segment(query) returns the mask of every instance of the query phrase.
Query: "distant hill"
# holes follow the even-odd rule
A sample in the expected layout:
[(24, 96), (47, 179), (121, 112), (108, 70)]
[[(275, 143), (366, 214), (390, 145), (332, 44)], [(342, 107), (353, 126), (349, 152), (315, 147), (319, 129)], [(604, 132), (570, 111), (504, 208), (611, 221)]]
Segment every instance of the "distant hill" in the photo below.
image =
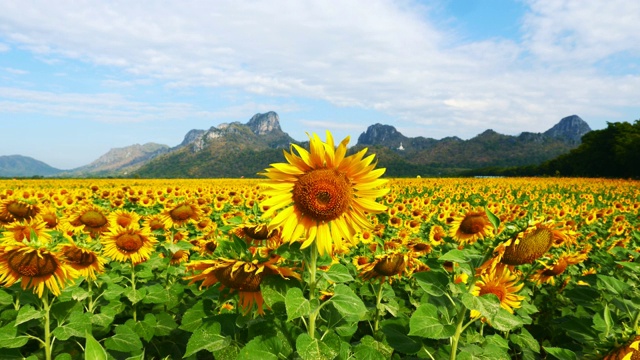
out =
[(263, 114), (257, 113), (245, 125), (238, 122), (220, 124), (218, 127), (212, 127), (208, 130), (192, 130), (188, 132), (180, 145), (150, 161), (135, 171), (133, 176), (160, 178), (198, 178), (202, 177), (213, 178), (223, 178), (258, 177), (257, 173), (263, 171), (271, 163), (284, 161), (282, 153), (283, 148), (288, 148), (291, 143), (298, 143), (281, 129), (278, 116), (274, 111)]
[(451, 175), (464, 170), (485, 167), (505, 167), (538, 164), (566, 153), (580, 144), (580, 138), (591, 130), (587, 123), (577, 116), (573, 115), (562, 119), (555, 126), (543, 133), (524, 132), (517, 136), (503, 135), (489, 129), (467, 141), (456, 137), (449, 137), (438, 140), (421, 137), (406, 137), (392, 126), (379, 124), (371, 125), (358, 139), (357, 146), (351, 151), (356, 151), (364, 147), (374, 147), (379, 155), (379, 166), (388, 168), (388, 176), (433, 175)]
[(159, 155), (168, 152), (170, 148), (169, 146), (155, 143), (147, 143), (143, 145), (137, 144), (120, 148), (113, 148), (105, 154), (90, 164), (60, 173), (59, 176), (73, 176), (77, 177), (88, 176), (125, 176)]
[(45, 176), (51, 176), (56, 175), (62, 172), (62, 170), (52, 167), (43, 162), (37, 160), (30, 157), (19, 155), (5, 155), (0, 157), (0, 177), (22, 177)]

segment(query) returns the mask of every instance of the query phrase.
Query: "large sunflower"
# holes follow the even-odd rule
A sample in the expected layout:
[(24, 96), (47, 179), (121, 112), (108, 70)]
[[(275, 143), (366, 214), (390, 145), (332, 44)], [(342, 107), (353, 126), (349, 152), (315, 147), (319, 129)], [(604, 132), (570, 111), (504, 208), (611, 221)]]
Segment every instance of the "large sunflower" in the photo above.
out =
[(200, 288), (210, 286), (219, 283), (224, 287), (237, 291), (239, 295), (239, 300), (240, 306), (246, 315), (256, 304), (258, 313), (264, 315), (263, 304), (263, 299), (260, 288), (260, 284), (265, 277), (272, 275), (279, 275), (285, 278), (292, 277), (300, 280), (300, 275), (291, 269), (276, 266), (278, 257), (274, 256), (275, 257), (265, 262), (254, 261), (250, 262), (239, 260), (223, 258), (219, 258), (211, 260), (198, 260), (190, 262), (186, 265), (187, 269), (198, 273), (185, 277), (186, 280), (190, 280), (190, 284), (202, 280)]
[(170, 225), (167, 227), (180, 227), (185, 225), (189, 222), (194, 222), (199, 220), (202, 214), (202, 210), (195, 200), (186, 200), (174, 205), (175, 204), (165, 204), (165, 208), (162, 214), (162, 219), (164, 223)]
[(458, 241), (462, 245), (467, 243), (472, 244), (478, 240), (490, 235), (491, 235), (493, 227), (485, 211), (471, 211), (463, 215), (455, 215), (452, 219), (450, 231), (450, 236)]
[[(479, 280), (477, 280), (471, 293), (476, 296), (480, 296), (491, 293), (497, 296), (500, 301), (501, 307), (513, 314), (515, 308), (519, 308), (524, 297), (516, 294), (524, 285), (523, 283), (517, 284), (519, 280), (518, 276), (512, 273), (507, 266), (502, 265), (495, 268), (495, 270), (487, 274), (483, 274)], [(480, 315), (479, 311), (471, 310), (471, 317), (475, 318)]]
[(33, 288), (33, 292), (42, 297), (45, 285), (54, 296), (60, 295), (61, 289), (65, 286), (67, 282), (71, 282), (80, 275), (78, 272), (68, 265), (60, 261), (57, 254), (48, 250), (44, 247), (32, 247), (23, 243), (15, 241), (11, 241), (0, 244), (0, 283), (7, 287), (11, 286), (20, 280), (22, 289)]
[[(266, 219), (278, 213), (269, 223), (269, 229), (281, 228), (283, 240), (290, 242), (303, 240), (302, 249), (316, 242), (319, 254), (332, 253), (333, 240), (339, 248), (343, 240), (351, 242), (353, 237), (358, 231), (373, 227), (367, 219), (366, 213), (372, 214), (384, 211), (387, 207), (376, 202), (376, 198), (384, 196), (390, 189), (378, 189), (388, 181), (380, 178), (385, 172), (385, 168), (375, 169), (374, 154), (365, 158), (366, 148), (355, 154), (345, 157), (349, 138), (345, 138), (336, 148), (331, 133), (327, 130), (327, 139), (324, 143), (315, 133), (310, 136), (310, 152), (292, 143), (290, 152), (282, 151), (288, 163), (275, 163), (262, 174), (271, 179), (265, 184), (269, 189), (263, 193), (272, 197), (260, 203), (262, 208), (268, 208), (263, 215)], [(294, 154), (294, 148), (299, 155)]]
[(82, 229), (90, 234), (94, 238), (107, 231), (109, 227), (108, 217), (103, 213), (106, 211), (97, 206), (92, 204), (80, 205), (82, 206), (73, 207), (67, 218), (72, 226)]
[(100, 274), (104, 272), (104, 264), (106, 263), (106, 259), (88, 246), (80, 246), (70, 239), (70, 243), (58, 245), (58, 249), (61, 259), (65, 261), (68, 265), (78, 271), (80, 275), (92, 280), (96, 280), (96, 273)]
[(103, 247), (103, 254), (112, 259), (120, 262), (124, 262), (131, 260), (134, 265), (148, 260), (155, 248), (157, 240), (151, 233), (150, 229), (146, 227), (138, 228), (130, 226), (125, 228), (119, 227), (112, 228), (109, 232), (104, 234), (101, 240)]
[(16, 221), (5, 226), (6, 231), (2, 233), (2, 240), (9, 241), (14, 240), (12, 241), (22, 242), (23, 240), (30, 241), (32, 233), (35, 234), (35, 238), (47, 242), (51, 239), (51, 235), (46, 227), (47, 223), (39, 216), (35, 217), (30, 219), (25, 219), (20, 221)]

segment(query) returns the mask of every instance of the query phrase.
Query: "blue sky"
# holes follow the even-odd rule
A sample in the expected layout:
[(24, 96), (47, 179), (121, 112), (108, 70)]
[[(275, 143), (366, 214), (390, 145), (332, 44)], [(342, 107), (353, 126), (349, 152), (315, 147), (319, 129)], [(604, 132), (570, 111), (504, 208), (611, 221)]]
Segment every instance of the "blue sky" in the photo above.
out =
[(392, 1), (378, 0), (328, 1), (143, 1), (7, 1), (3, 1), (0, 17), (0, 155), (18, 154), (33, 157), (59, 169), (69, 169), (91, 163), (110, 149), (151, 142), (177, 146), (190, 129), (205, 129), (231, 121), (247, 122), (255, 113), (278, 112), (282, 129), (297, 140), (306, 140), (306, 133), (332, 131), (336, 139), (351, 135), (351, 146), (368, 126), (377, 123), (393, 125), (406, 136), (470, 138), (490, 128), (504, 134), (516, 135), (524, 131), (543, 132), (567, 115), (578, 114), (594, 129), (606, 128), (606, 122), (633, 121), (640, 117), (640, 2), (621, 0), (599, 1), (567, 0), (455, 0)]

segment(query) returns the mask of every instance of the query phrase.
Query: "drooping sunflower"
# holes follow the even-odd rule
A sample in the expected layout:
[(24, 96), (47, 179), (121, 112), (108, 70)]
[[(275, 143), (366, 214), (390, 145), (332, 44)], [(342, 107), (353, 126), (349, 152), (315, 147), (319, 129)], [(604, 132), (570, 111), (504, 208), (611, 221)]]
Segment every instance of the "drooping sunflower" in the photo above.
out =
[(59, 260), (57, 253), (48, 250), (43, 246), (32, 247), (21, 242), (14, 241), (10, 241), (0, 244), (0, 284), (8, 288), (20, 280), (22, 289), (32, 288), (34, 293), (42, 297), (45, 285), (53, 295), (58, 296), (68, 281), (71, 282), (80, 275), (78, 272), (70, 266)]
[(621, 346), (613, 350), (603, 357), (602, 360), (640, 360), (640, 335), (638, 335)]
[(463, 215), (458, 214), (453, 217), (450, 226), (450, 236), (456, 240), (462, 245), (467, 244), (472, 244), (479, 240), (491, 234), (493, 227), (485, 211), (470, 211)]
[[(268, 189), (263, 193), (272, 197), (260, 203), (262, 208), (268, 207), (262, 217), (269, 218), (279, 211), (269, 224), (269, 229), (281, 228), (282, 237), (286, 241), (291, 242), (303, 239), (302, 249), (316, 242), (319, 254), (331, 253), (333, 241), (340, 247), (343, 240), (351, 243), (354, 235), (360, 230), (372, 228), (371, 222), (367, 220), (367, 213), (372, 214), (384, 211), (387, 207), (376, 202), (376, 198), (384, 196), (390, 189), (381, 188), (388, 180), (380, 179), (386, 169), (375, 169), (374, 155), (364, 157), (367, 149), (346, 157), (348, 136), (336, 148), (331, 133), (327, 130), (327, 139), (324, 143), (315, 133), (310, 136), (310, 152), (292, 143), (290, 152), (282, 151), (288, 163), (274, 163), (262, 174), (270, 179), (265, 185)], [(294, 148), (298, 154), (294, 154)]]
[(94, 238), (109, 230), (109, 222), (104, 210), (97, 206), (92, 204), (86, 204), (71, 208), (71, 212), (67, 215), (67, 219), (72, 226), (82, 229), (90, 234)]
[(556, 229), (552, 223), (538, 223), (529, 227), (524, 231), (519, 233), (513, 238), (504, 243), (504, 252), (501, 258), (501, 262), (505, 264), (513, 265), (530, 264), (543, 255), (548, 251), (557, 239), (559, 239), (564, 242), (567, 235), (562, 231)]
[(58, 251), (61, 259), (74, 269), (78, 271), (80, 275), (92, 280), (96, 280), (96, 273), (100, 274), (104, 272), (104, 264), (108, 261), (89, 246), (80, 246), (70, 239), (70, 243), (58, 245)]
[(18, 220), (18, 221), (31, 219), (39, 213), (40, 209), (38, 205), (24, 200), (19, 198), (10, 197), (0, 202), (0, 218), (3, 222), (8, 223)]
[(134, 265), (148, 260), (154, 250), (157, 240), (152, 234), (149, 228), (145, 227), (137, 228), (131, 226), (126, 228), (118, 227), (111, 228), (109, 232), (104, 234), (101, 240), (103, 247), (103, 254), (108, 257), (116, 261), (125, 262), (130, 260)]
[(163, 223), (170, 224), (170, 227), (180, 227), (192, 221), (198, 221), (202, 214), (202, 210), (195, 200), (187, 200), (174, 204), (165, 203), (165, 208), (162, 214)]
[(42, 241), (47, 242), (51, 240), (51, 235), (46, 227), (47, 223), (39, 216), (35, 217), (30, 219), (25, 219), (11, 223), (5, 226), (6, 231), (2, 232), (2, 240), (7, 241), (14, 241), (21, 242), (24, 240), (31, 240), (32, 231), (36, 238)]
[(279, 275), (284, 278), (292, 277), (300, 280), (300, 275), (290, 268), (282, 267), (277, 266), (278, 259), (275, 254), (273, 258), (263, 262), (255, 261), (250, 262), (241, 260), (230, 259), (221, 257), (216, 259), (208, 260), (198, 260), (190, 262), (186, 265), (188, 271), (198, 272), (184, 278), (192, 284), (198, 281), (202, 281), (200, 288), (207, 287), (220, 283), (222, 288), (228, 288), (238, 292), (240, 307), (246, 315), (256, 305), (259, 314), (264, 315), (263, 303), (264, 303), (260, 288), (260, 284), (265, 277), (272, 275)]
[[(512, 273), (507, 266), (500, 265), (492, 272), (484, 274), (477, 280), (471, 293), (476, 296), (480, 296), (491, 293), (497, 296), (500, 301), (501, 307), (513, 314), (515, 308), (519, 308), (524, 296), (517, 295), (516, 293), (521, 290), (524, 285), (523, 283), (517, 284), (519, 280), (518, 276)], [(480, 313), (475, 310), (471, 310), (471, 318), (479, 317)]]
[(411, 259), (407, 254), (397, 250), (394, 250), (380, 255), (376, 255), (372, 262), (365, 257), (355, 257), (353, 261), (361, 277), (365, 280), (376, 278), (382, 281), (388, 280), (392, 281), (393, 277), (400, 278), (402, 274), (407, 271)]
[(564, 272), (568, 266), (574, 265), (582, 262), (588, 258), (588, 254), (582, 254), (578, 252), (564, 252), (558, 256), (556, 260), (549, 264), (539, 261), (539, 262), (543, 267), (530, 276), (531, 281), (539, 285), (545, 283), (555, 285), (555, 281), (556, 277), (564, 273)]

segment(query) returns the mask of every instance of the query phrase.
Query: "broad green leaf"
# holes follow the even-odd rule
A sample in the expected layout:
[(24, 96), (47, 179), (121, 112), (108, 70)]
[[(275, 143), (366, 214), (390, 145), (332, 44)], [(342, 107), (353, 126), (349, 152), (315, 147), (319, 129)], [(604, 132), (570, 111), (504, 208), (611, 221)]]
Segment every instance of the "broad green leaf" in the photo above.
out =
[(278, 353), (274, 354), (270, 344), (264, 341), (262, 336), (258, 336), (247, 343), (240, 351), (238, 358), (249, 360), (277, 360), (278, 358), (277, 354)]
[(91, 293), (83, 288), (81, 287), (76, 287), (72, 292), (72, 296), (73, 300), (80, 301), (81, 301), (87, 298)]
[(3, 290), (0, 289), (0, 306), (3, 306), (13, 304), (13, 296), (12, 296)]
[(496, 329), (502, 331), (510, 331), (517, 328), (523, 325), (522, 319), (502, 308), (499, 308), (497, 313), (490, 319), (490, 325)]
[(489, 220), (493, 226), (494, 228), (494, 233), (498, 231), (500, 224), (500, 219), (494, 214), (485, 206), (484, 210)]
[(449, 277), (445, 274), (441, 272), (437, 271), (428, 271), (424, 272), (418, 272), (412, 276), (417, 280), (419, 286), (426, 292), (430, 295), (435, 296), (441, 296), (448, 292), (447, 291), (449, 281)]
[(348, 268), (341, 264), (335, 264), (326, 272), (321, 272), (321, 274), (324, 278), (330, 282), (335, 283), (342, 283), (352, 281), (354, 280), (353, 276), (349, 272)]
[(334, 359), (339, 353), (336, 351), (317, 339), (312, 339), (307, 333), (303, 333), (297, 337), (296, 342), (296, 349), (300, 357), (304, 360), (327, 360)]
[(482, 296), (475, 296), (469, 293), (464, 293), (461, 300), (465, 307), (470, 310), (475, 310), (479, 312), (482, 316), (487, 318), (491, 321), (500, 308), (500, 302), (497, 296), (493, 294), (489, 293)]
[(544, 350), (550, 355), (559, 360), (577, 360), (577, 356), (573, 351), (566, 349), (555, 347), (544, 347)]
[(337, 284), (334, 289), (334, 294), (329, 301), (333, 304), (336, 309), (344, 316), (349, 319), (358, 320), (365, 316), (367, 311), (366, 307), (360, 298), (347, 286), (342, 284)]
[(155, 284), (146, 288), (147, 292), (146, 296), (141, 301), (146, 304), (164, 304), (169, 301), (169, 294), (168, 290), (163, 287), (163, 286), (159, 284)]
[(397, 351), (406, 354), (415, 354), (422, 348), (422, 342), (419, 337), (408, 335), (410, 326), (401, 324), (393, 321), (384, 321), (381, 328), (389, 345)]
[(38, 310), (34, 309), (31, 305), (25, 305), (20, 308), (17, 316), (15, 325), (18, 325), (34, 319), (39, 319), (43, 318), (45, 314), (43, 310)]
[(302, 317), (309, 315), (311, 309), (309, 301), (304, 297), (301, 288), (292, 288), (287, 291), (285, 300), (285, 304), (287, 315), (287, 322), (297, 318)]
[(105, 299), (111, 301), (119, 298), (125, 290), (125, 289), (126, 288), (121, 286), (116, 283), (111, 283), (107, 285), (107, 290), (104, 291), (103, 296)]
[(60, 340), (66, 340), (73, 336), (80, 337), (84, 337), (87, 332), (91, 332), (91, 313), (73, 312), (69, 318), (67, 323), (61, 326), (55, 328), (52, 333), (57, 338)]
[(54, 359), (55, 360), (73, 360), (71, 356), (71, 354), (67, 353), (60, 353), (62, 354), (58, 354)]
[(155, 336), (165, 336), (170, 335), (172, 331), (179, 326), (170, 314), (163, 312), (161, 312), (155, 315), (156, 321), (155, 332)]
[(96, 339), (92, 336), (91, 332), (86, 332), (85, 335), (86, 340), (85, 347), (85, 355), (84, 360), (106, 360), (108, 359), (106, 351)]
[(640, 274), (640, 263), (635, 262), (621, 261), (616, 261), (615, 263), (620, 266), (628, 269), (632, 271)]
[(203, 301), (199, 300), (189, 309), (183, 314), (181, 322), (179, 328), (186, 331), (192, 332), (196, 329), (201, 325), (203, 320), (206, 316), (204, 309)]
[(91, 323), (96, 325), (100, 327), (106, 327), (110, 325), (114, 320), (115, 316), (107, 313), (103, 312), (91, 315)]
[(466, 263), (470, 261), (471, 260), (468, 256), (468, 255), (465, 251), (456, 249), (453, 249), (444, 254), (437, 259), (441, 262), (450, 261), (456, 263)]
[(124, 289), (126, 290), (122, 293), (133, 303), (131, 304), (135, 304), (141, 301), (146, 297), (147, 293), (147, 289), (143, 287), (144, 288), (136, 289), (130, 288)]
[(210, 352), (216, 351), (222, 349), (230, 344), (231, 340), (228, 338), (221, 335), (220, 332), (221, 328), (219, 323), (213, 322), (204, 324), (193, 332), (187, 343), (186, 350), (184, 357), (188, 357), (202, 350), (206, 350)]
[(523, 349), (527, 349), (532, 351), (536, 353), (540, 353), (540, 345), (538, 341), (523, 327), (520, 332), (520, 334), (510, 334), (509, 338), (511, 342), (519, 346)]
[(455, 326), (447, 323), (439, 317), (437, 307), (429, 303), (421, 304), (412, 315), (409, 322), (410, 330), (409, 335), (413, 335), (423, 337), (434, 339), (445, 339), (451, 337), (455, 332)]
[(13, 321), (0, 328), (0, 349), (7, 348), (19, 348), (25, 345), (30, 339), (26, 336), (17, 336), (18, 330), (15, 321)]
[(143, 321), (135, 321), (132, 319), (127, 320), (125, 324), (133, 329), (138, 335), (141, 338), (148, 342), (152, 339), (155, 333), (156, 319), (154, 315), (150, 313), (146, 313)]
[(104, 344), (105, 344), (106, 349), (128, 353), (138, 352), (138, 351), (142, 350), (143, 345), (139, 337), (136, 333), (131, 327), (124, 325), (117, 325), (115, 328), (115, 335), (112, 336), (106, 339)]
[(261, 291), (264, 301), (269, 307), (273, 307), (276, 303), (285, 301), (286, 294), (289, 288), (297, 283), (290, 279), (288, 280), (283, 278), (279, 276), (267, 276), (261, 283), (260, 287)]
[(630, 288), (630, 286), (624, 282), (610, 276), (598, 274), (597, 277), (599, 287), (603, 288), (616, 295), (625, 295)]

